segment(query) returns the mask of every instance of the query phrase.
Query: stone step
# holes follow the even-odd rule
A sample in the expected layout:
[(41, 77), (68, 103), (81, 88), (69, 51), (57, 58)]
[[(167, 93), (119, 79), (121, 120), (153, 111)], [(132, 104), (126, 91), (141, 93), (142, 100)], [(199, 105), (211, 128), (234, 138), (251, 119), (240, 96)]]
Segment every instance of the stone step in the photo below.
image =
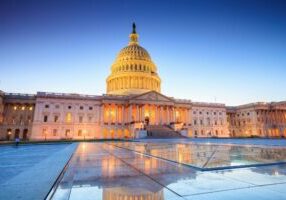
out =
[(147, 134), (148, 132), (148, 137), (164, 138), (165, 137), (179, 138), (184, 137), (179, 133), (175, 131), (169, 127), (164, 125), (148, 125), (150, 126), (146, 126)]

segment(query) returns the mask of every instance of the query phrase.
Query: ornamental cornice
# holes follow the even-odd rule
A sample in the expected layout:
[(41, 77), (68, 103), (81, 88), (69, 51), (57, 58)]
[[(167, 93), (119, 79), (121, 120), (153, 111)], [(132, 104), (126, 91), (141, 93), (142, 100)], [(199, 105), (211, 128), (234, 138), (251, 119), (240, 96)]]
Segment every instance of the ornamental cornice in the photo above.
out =
[(141, 72), (124, 72), (126, 73), (111, 74), (106, 80), (106, 82), (108, 82), (114, 79), (119, 78), (125, 78), (130, 77), (135, 78), (133, 77), (140, 78), (151, 78), (156, 80), (160, 82), (161, 82), (161, 80), (159, 76), (155, 75), (151, 74), (153, 73)]

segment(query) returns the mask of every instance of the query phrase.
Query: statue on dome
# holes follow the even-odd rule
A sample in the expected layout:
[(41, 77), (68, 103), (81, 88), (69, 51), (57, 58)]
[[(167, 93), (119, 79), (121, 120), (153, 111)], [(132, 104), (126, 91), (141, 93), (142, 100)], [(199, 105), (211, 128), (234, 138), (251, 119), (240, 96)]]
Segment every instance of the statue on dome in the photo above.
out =
[(136, 34), (136, 25), (133, 21), (132, 28), (133, 28), (132, 33), (135, 34)]

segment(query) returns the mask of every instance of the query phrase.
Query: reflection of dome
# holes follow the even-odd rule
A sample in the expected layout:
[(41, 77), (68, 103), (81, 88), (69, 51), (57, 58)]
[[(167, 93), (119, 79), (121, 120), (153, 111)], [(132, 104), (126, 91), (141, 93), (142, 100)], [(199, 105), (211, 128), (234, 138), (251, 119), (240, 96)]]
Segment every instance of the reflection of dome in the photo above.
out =
[(103, 200), (120, 200), (124, 199), (133, 200), (164, 200), (164, 196), (163, 189), (157, 192), (153, 192), (144, 190), (142, 190), (142, 188), (135, 189), (135, 188), (130, 189), (130, 188), (119, 187), (117, 188), (104, 188), (103, 191)]
[(130, 35), (130, 40), (129, 45), (123, 48), (119, 53), (116, 59), (111, 68), (111, 75), (106, 79), (107, 87), (107, 93), (110, 94), (128, 95), (129, 94), (138, 94), (146, 92), (152, 90), (160, 92), (161, 81), (157, 73), (157, 69), (154, 63), (153, 63), (149, 54), (145, 49), (138, 44), (138, 35), (135, 29), (135, 24), (133, 24), (133, 31)]

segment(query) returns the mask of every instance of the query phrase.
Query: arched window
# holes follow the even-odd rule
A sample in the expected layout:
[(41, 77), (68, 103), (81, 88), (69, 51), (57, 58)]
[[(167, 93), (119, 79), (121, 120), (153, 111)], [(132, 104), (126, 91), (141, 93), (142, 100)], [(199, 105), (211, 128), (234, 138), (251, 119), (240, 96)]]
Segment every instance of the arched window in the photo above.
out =
[(82, 129), (78, 130), (78, 135), (79, 137), (82, 136), (82, 130), (80, 130)]
[(7, 140), (10, 140), (12, 133), (12, 129), (7, 129)]
[(20, 138), (20, 129), (16, 129), (15, 132), (15, 138)]
[(72, 115), (69, 111), (66, 115), (66, 122), (69, 123), (72, 121)]
[(23, 140), (27, 140), (28, 138), (28, 129), (24, 129), (23, 132)]

